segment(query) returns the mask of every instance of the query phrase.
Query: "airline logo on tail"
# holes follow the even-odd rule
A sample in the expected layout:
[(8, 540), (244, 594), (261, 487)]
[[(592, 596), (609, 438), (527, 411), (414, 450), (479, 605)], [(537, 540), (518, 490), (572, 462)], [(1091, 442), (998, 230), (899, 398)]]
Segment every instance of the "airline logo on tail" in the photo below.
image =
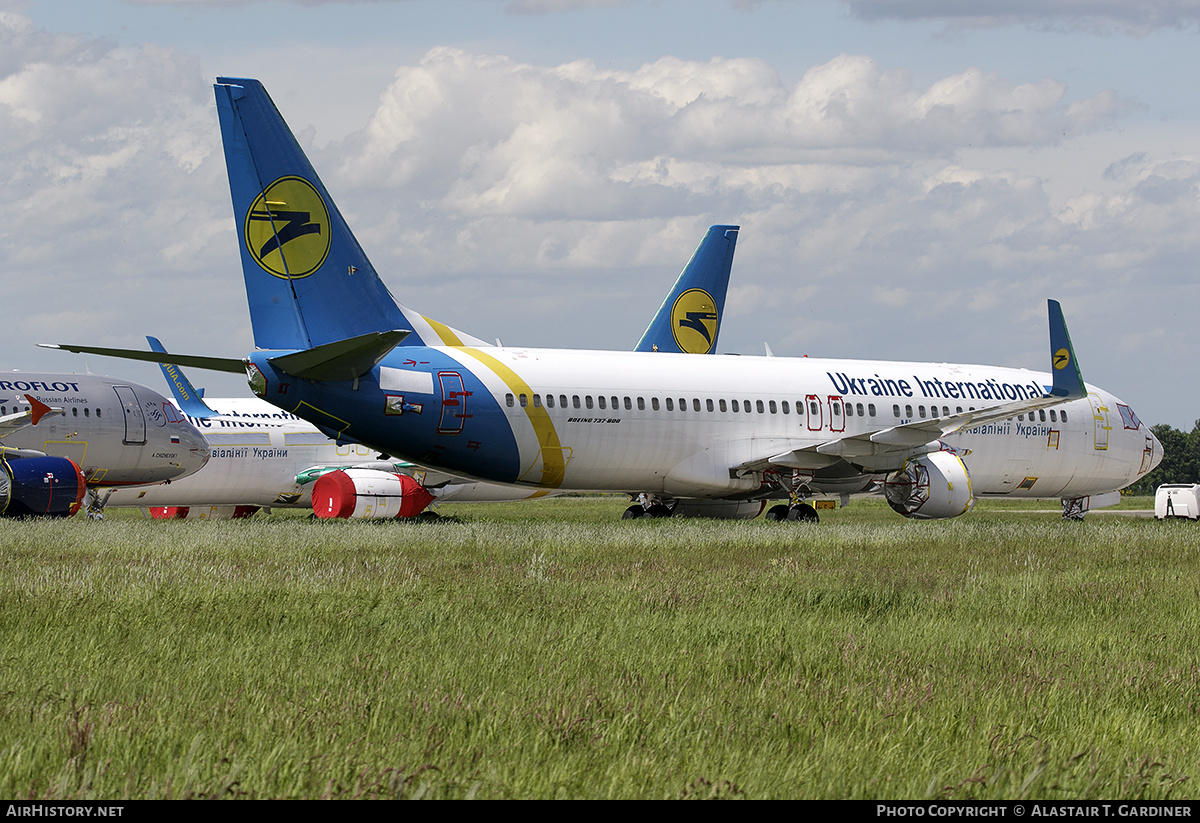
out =
[(710, 353), (719, 325), (719, 317), (713, 297), (703, 289), (689, 289), (679, 296), (673, 305), (671, 313), (672, 332), (676, 343), (684, 353), (705, 354)]
[(1056, 370), (1060, 370), (1066, 367), (1070, 362), (1070, 354), (1066, 348), (1061, 348), (1055, 352), (1052, 359), (1053, 367)]
[(273, 275), (285, 279), (298, 279), (312, 274), (321, 266), (329, 252), (331, 244), (330, 222), (327, 208), (320, 194), (306, 179), (294, 176), (286, 176), (273, 181), (255, 201), (247, 213), (244, 235), (249, 253), (261, 267)]

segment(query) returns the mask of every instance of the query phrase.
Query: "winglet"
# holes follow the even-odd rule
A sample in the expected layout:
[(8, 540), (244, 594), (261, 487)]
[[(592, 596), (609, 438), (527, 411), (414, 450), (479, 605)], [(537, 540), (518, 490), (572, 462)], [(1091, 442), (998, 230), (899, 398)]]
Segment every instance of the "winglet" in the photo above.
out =
[(1049, 328), (1052, 375), (1053, 380), (1050, 395), (1067, 399), (1076, 399), (1085, 397), (1087, 393), (1066, 325), (1061, 306), (1058, 301), (1048, 300)]
[(25, 394), (24, 396), (31, 406), (31, 423), (36, 426), (45, 415), (49, 414), (62, 413), (62, 409), (58, 409), (52, 408), (38, 400), (29, 394)]
[[(189, 380), (177, 365), (161, 361), (159, 365), (179, 407), (186, 415), (199, 419), (210, 418), (219, 415), (202, 401), (202, 393), (193, 387)], [(152, 351), (166, 355), (168, 354), (165, 348), (157, 338), (148, 335), (146, 339)]]

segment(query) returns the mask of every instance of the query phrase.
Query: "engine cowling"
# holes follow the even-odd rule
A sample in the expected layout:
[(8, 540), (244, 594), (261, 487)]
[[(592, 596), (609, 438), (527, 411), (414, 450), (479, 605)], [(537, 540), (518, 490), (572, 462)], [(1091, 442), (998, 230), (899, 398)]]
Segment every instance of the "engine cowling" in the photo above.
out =
[(323, 518), (352, 518), (375, 519), (407, 518), (417, 516), (436, 498), (411, 476), (381, 471), (350, 468), (327, 473), (317, 479), (313, 488), (312, 498), (314, 515)]
[(68, 458), (47, 456), (4, 460), (0, 472), (0, 516), (11, 517), (45, 516), (68, 517), (78, 512), (86, 490), (86, 484), (79, 466)]
[(947, 451), (938, 451), (905, 461), (901, 468), (887, 477), (884, 486), (885, 498), (894, 510), (907, 517), (921, 519), (941, 519), (955, 517), (969, 511), (975, 502), (968, 469), (957, 454)]

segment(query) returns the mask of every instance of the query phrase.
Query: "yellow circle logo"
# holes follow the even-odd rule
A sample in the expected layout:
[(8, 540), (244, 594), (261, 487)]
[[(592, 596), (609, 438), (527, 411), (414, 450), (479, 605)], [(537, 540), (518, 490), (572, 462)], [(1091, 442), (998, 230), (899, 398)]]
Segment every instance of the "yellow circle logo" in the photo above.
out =
[(303, 278), (315, 272), (325, 260), (331, 245), (329, 215), (323, 199), (312, 184), (300, 177), (288, 176), (277, 179), (255, 200), (246, 216), (244, 235), (248, 250), (260, 266), (273, 275), (288, 279)]
[(690, 289), (679, 296), (672, 307), (671, 316), (672, 333), (676, 343), (683, 353), (706, 354), (712, 350), (719, 326), (719, 318), (714, 299), (703, 289)]
[(1070, 362), (1070, 354), (1067, 348), (1061, 348), (1055, 352), (1052, 359), (1053, 363), (1053, 368), (1056, 370), (1060, 370), (1066, 367)]

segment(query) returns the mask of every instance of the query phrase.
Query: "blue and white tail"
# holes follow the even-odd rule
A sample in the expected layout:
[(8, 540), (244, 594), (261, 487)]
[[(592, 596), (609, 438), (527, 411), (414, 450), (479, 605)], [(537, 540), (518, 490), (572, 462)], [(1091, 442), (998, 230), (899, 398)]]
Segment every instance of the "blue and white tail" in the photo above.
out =
[(738, 226), (715, 225), (710, 228), (636, 347), (636, 351), (651, 351), (704, 354), (713, 352), (716, 347), (738, 231)]
[(308, 349), (373, 333), (410, 331), (399, 345), (479, 345), (483, 342), (431, 320), (397, 303), (384, 285), (261, 83), (252, 79), (218, 78), (215, 91), (255, 342), (259, 349)]

